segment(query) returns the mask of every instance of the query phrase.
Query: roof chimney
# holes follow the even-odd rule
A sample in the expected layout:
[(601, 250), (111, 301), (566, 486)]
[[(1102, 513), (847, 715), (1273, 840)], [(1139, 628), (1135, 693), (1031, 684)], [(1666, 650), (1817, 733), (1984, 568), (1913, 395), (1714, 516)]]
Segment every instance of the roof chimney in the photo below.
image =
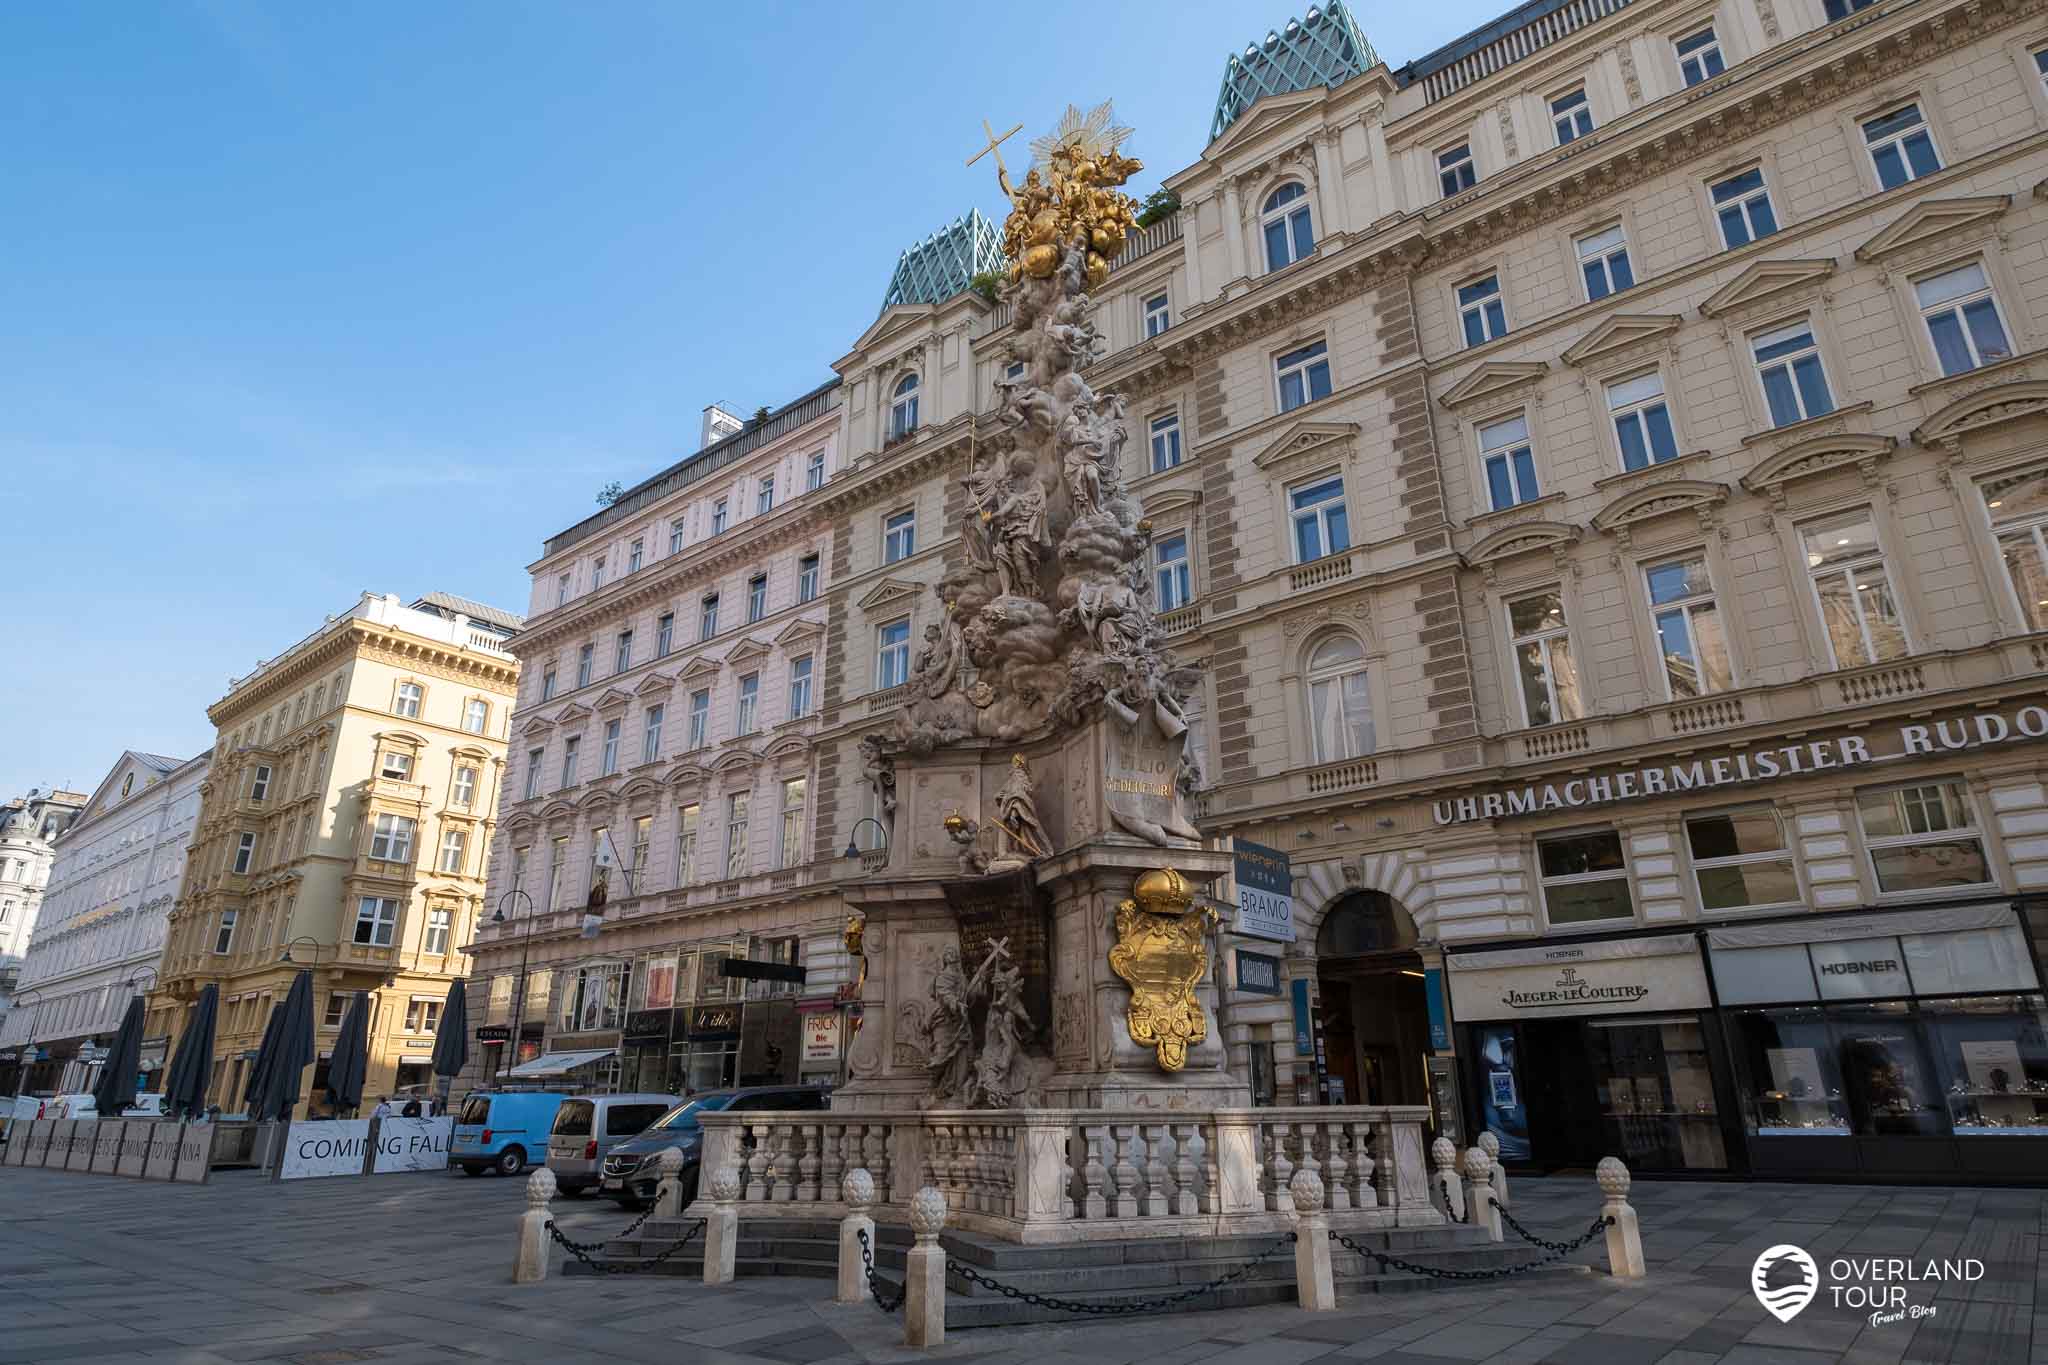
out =
[(744, 426), (744, 419), (724, 408), (718, 402), (704, 407), (700, 439), (700, 450), (740, 431)]

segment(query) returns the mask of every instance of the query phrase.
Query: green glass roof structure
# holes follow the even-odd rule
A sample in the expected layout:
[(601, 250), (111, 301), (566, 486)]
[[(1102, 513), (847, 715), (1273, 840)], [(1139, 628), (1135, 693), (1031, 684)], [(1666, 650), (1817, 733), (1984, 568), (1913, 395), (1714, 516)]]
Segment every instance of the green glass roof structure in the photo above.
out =
[(901, 304), (938, 303), (963, 291), (976, 274), (1003, 270), (1005, 264), (999, 232), (977, 209), (972, 211), (901, 253), (882, 303), (882, 311)]
[(1248, 43), (1242, 53), (1229, 56), (1212, 123), (1211, 140), (1218, 138), (1258, 99), (1271, 94), (1289, 93), (1320, 86), (1335, 87), (1379, 63), (1378, 56), (1341, 0), (1328, 0), (1323, 5), (1311, 6), (1300, 20), (1290, 18), (1282, 30), (1268, 32), (1263, 42)]

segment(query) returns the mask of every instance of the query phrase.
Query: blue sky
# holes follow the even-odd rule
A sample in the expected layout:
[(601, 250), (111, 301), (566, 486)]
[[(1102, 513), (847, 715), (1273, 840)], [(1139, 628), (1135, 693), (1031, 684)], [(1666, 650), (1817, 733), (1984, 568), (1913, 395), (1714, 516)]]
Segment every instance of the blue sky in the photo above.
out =
[[(211, 741), (204, 710), (242, 673), (369, 589), (410, 595), (439, 588), (521, 611), (541, 539), (587, 514), (606, 480), (635, 482), (694, 449), (700, 408), (717, 399), (751, 412), (811, 388), (872, 319), (899, 250), (971, 207), (1001, 210), (987, 162), (965, 170), (984, 118), (1037, 136), (1067, 104), (1114, 98), (1149, 189), (1203, 146), (1225, 56), (1301, 10), (1301, 0), (1008, 5), (599, 3), (258, 4), (229, 0), (0, 7), (0, 316), (0, 553), (12, 579), (0, 612), (0, 797), (56, 782), (90, 789), (125, 747), (188, 755)], [(1396, 66), (1506, 10), (1506, 0), (1357, 8), (1368, 38)]]

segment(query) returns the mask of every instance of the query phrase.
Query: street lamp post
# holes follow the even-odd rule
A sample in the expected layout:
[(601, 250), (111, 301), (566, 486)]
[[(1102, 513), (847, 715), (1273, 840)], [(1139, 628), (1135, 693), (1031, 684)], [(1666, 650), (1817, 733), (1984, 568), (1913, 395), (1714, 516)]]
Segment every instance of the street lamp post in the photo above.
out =
[(525, 903), (526, 928), (522, 936), (522, 955), (513, 1004), (513, 1018), (507, 1045), (509, 1062), (506, 1070), (517, 1064), (523, 1018), (523, 1002), (525, 998), (531, 935), (535, 916), (532, 899), (515, 883), (514, 887), (501, 898), (491, 920), (494, 925), (502, 926), (507, 922), (506, 905), (516, 898)]
[(849, 843), (842, 856), (851, 859), (859, 857), (862, 851), (857, 844), (857, 835), (863, 825), (874, 824), (882, 836), (884, 852), (889, 848), (889, 831), (883, 823), (874, 817), (862, 817), (854, 823), (849, 832)]

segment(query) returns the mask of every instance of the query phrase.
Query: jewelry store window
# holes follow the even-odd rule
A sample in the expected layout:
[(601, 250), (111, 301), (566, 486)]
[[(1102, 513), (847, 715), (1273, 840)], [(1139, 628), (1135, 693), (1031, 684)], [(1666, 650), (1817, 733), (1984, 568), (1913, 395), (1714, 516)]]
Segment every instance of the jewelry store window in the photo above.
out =
[(1721, 1131), (1707, 1044), (1698, 1018), (1688, 1016), (1660, 1019), (1587, 1020), (1585, 1034), (1604, 1119), (1614, 1148), (1632, 1168), (1678, 1170), (1726, 1169), (1728, 1162)]

